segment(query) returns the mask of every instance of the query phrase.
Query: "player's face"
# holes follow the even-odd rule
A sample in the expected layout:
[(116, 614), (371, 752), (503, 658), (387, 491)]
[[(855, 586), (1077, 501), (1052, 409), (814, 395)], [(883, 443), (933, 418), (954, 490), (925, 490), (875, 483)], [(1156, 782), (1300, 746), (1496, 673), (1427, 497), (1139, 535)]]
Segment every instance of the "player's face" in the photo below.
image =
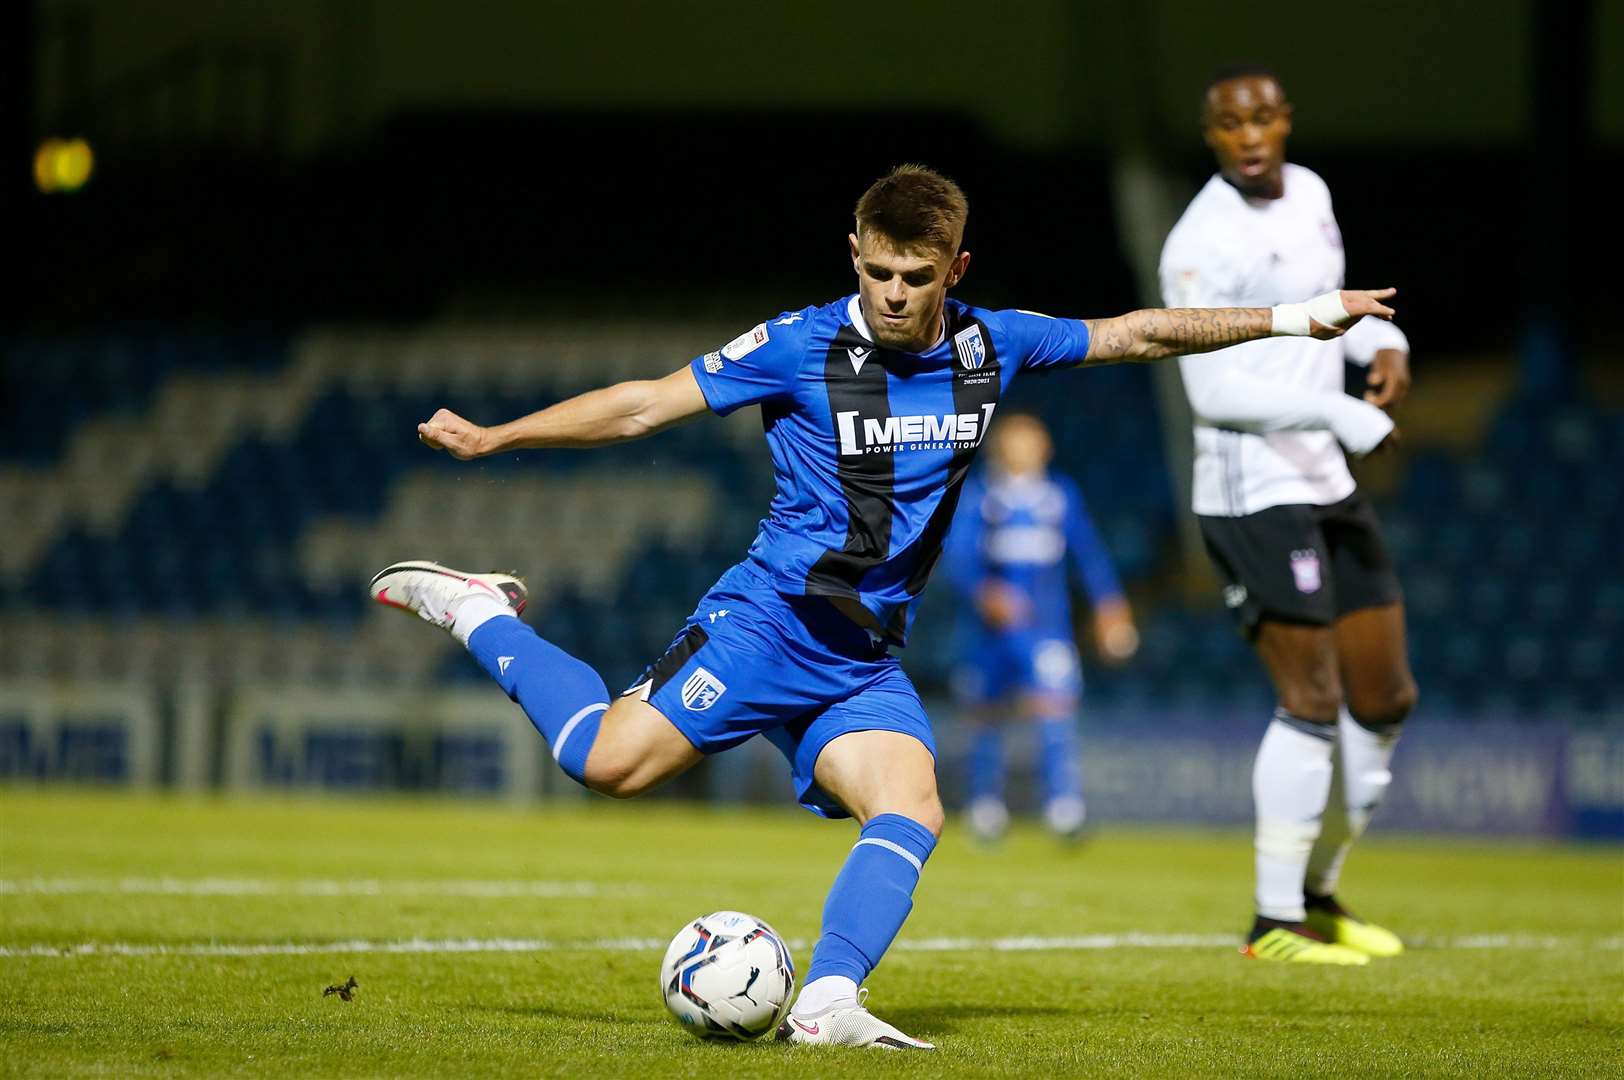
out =
[(898, 251), (881, 235), (866, 230), (862, 235), (849, 235), (850, 252), (858, 277), (863, 313), (876, 343), (886, 349), (908, 352), (924, 352), (936, 344), (943, 332), (942, 317), (947, 290), (961, 280), (970, 259), (969, 252), (953, 253), (919, 248)]
[(1052, 443), (1044, 426), (1033, 418), (1016, 415), (1003, 420), (996, 428), (991, 449), (994, 463), (1001, 472), (1017, 476), (1039, 473), (1046, 468), (1052, 456)]
[(1220, 172), (1231, 184), (1248, 196), (1277, 199), (1283, 192), (1282, 172), (1285, 159), (1285, 141), (1291, 130), (1291, 107), (1277, 81), (1265, 76), (1244, 76), (1217, 84), (1208, 92), (1204, 117), (1204, 137), (1208, 146), (1215, 152)]

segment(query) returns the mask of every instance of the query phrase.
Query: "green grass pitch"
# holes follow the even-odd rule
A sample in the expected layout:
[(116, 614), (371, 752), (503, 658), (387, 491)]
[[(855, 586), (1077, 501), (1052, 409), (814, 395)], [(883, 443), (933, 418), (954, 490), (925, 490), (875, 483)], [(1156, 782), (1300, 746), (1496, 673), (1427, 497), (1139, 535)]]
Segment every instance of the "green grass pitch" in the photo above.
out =
[[(670, 802), (620, 806), (597, 800), (529, 811), (427, 800), (190, 800), (11, 789), (0, 791), (0, 1074), (24, 1076), (577, 1076), (656, 1077), (1123, 1076), (1624, 1076), (1624, 859), (1619, 850), (1373, 835), (1352, 857), (1344, 893), (1351, 904), (1413, 938), (1407, 956), (1360, 969), (1297, 968), (1241, 960), (1231, 942), (1249, 916), (1249, 838), (1235, 831), (1112, 829), (1069, 851), (1029, 828), (985, 852), (952, 830), (929, 864), (904, 936), (869, 982), (875, 1011), (941, 1047), (934, 1055), (698, 1042), (668, 1020), (655, 989), (659, 947), (688, 917), (730, 906), (761, 915), (792, 940), (803, 971), (827, 886), (854, 832), (797, 812), (707, 810)], [(352, 1002), (321, 992), (353, 975), (360, 986)]]

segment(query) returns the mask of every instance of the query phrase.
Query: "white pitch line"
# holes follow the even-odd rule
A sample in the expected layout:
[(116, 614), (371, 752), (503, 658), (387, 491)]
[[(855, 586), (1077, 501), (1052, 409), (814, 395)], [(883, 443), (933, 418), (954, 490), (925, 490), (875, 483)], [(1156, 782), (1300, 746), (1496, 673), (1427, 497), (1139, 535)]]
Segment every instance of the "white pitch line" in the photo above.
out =
[(174, 956), (229, 957), (290, 956), (337, 954), (447, 954), (470, 953), (531, 953), (571, 949), (620, 952), (653, 951), (665, 945), (652, 939), (607, 939), (576, 942), (554, 942), (538, 939), (495, 938), (491, 939), (411, 939), (395, 941), (354, 940), (319, 943), (275, 943), (253, 944), (203, 943), (176, 945), (113, 943), (88, 943), (59, 947), (46, 946), (0, 947), (0, 957), (67, 957), (107, 955), (129, 957)]
[(641, 895), (646, 890), (633, 886), (607, 886), (588, 881), (508, 880), (440, 880), (418, 881), (387, 880), (194, 878), (129, 878), (113, 879), (22, 879), (0, 880), (0, 895), (91, 895), (242, 896), (380, 897), (555, 898)]
[(1595, 939), (1588, 942), (1582, 939), (1550, 935), (1510, 934), (1490, 935), (1467, 935), (1450, 938), (1431, 939), (1421, 936), (1408, 940), (1412, 944), (1422, 948), (1443, 948), (1467, 950), (1541, 949), (1561, 947), (1578, 944), (1602, 950), (1624, 950), (1624, 937), (1614, 936)]
[[(532, 953), (562, 951), (658, 952), (667, 942), (651, 938), (618, 938), (563, 941), (523, 938), (412, 939), (390, 941), (354, 940), (326, 942), (147, 944), (90, 942), (66, 946), (0, 946), (0, 958), (115, 956), (245, 957), (347, 954), (423, 954)], [(907, 952), (1091, 951), (1122, 948), (1161, 949), (1231, 948), (1239, 944), (1239, 936), (1229, 935), (1131, 933), (1057, 937), (962, 938), (902, 939), (894, 948)], [(1589, 939), (1525, 935), (1481, 935), (1416, 942), (1418, 946), (1431, 949), (1506, 950), (1563, 947), (1587, 947), (1610, 950), (1624, 949), (1624, 937)], [(787, 942), (792, 949), (805, 950), (811, 944), (803, 939)]]
[(931, 938), (901, 941), (896, 946), (910, 951), (933, 952), (959, 952), (982, 951), (1011, 952), (1040, 951), (1079, 951), (1121, 948), (1195, 948), (1233, 946), (1240, 944), (1240, 937), (1231, 934), (1203, 935), (1157, 934), (1131, 932), (1122, 934), (1106, 934), (1048, 937), (1027, 936), (986, 939), (962, 938)]

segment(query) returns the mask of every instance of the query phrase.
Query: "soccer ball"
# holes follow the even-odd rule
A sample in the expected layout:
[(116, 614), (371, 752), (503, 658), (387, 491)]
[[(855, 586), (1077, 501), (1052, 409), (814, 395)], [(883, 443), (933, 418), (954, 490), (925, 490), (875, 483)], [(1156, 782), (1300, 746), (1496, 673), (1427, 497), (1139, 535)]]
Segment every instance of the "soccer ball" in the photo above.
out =
[(673, 937), (660, 968), (660, 989), (667, 1009), (687, 1030), (699, 1037), (753, 1040), (774, 1031), (787, 1015), (792, 1003), (795, 975), (792, 959), (783, 939), (766, 923), (750, 915), (732, 911), (719, 911), (695, 920)]

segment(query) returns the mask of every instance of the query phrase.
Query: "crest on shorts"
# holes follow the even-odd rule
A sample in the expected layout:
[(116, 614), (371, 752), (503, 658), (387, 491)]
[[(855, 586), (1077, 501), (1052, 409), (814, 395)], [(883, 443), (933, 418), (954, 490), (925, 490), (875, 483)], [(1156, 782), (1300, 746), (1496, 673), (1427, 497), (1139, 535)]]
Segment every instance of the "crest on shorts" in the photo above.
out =
[(1310, 594), (1318, 592), (1322, 585), (1321, 566), (1317, 550), (1312, 549), (1293, 550), (1290, 555), (1291, 565), (1296, 587), (1300, 593)]
[(986, 361), (986, 349), (979, 324), (974, 324), (959, 331), (954, 337), (954, 348), (961, 366), (967, 370), (979, 369)]
[(712, 707), (726, 691), (726, 686), (703, 667), (696, 669), (683, 684), (681, 691), (681, 699), (684, 706), (690, 711), (705, 711)]

